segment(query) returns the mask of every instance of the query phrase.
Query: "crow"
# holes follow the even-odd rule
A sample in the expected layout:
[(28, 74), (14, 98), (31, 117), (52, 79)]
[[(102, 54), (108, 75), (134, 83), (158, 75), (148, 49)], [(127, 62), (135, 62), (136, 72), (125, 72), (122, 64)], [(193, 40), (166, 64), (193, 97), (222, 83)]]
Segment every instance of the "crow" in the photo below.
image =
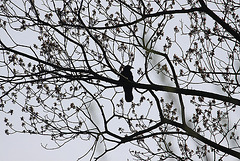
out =
[[(133, 88), (132, 86), (124, 77), (120, 76), (119, 82), (123, 85), (123, 87), (125, 95), (125, 99), (127, 102), (131, 102), (133, 100), (133, 96), (132, 92)], [(125, 76), (129, 81), (133, 81), (133, 76), (131, 71), (130, 71), (133, 67), (130, 66), (128, 65), (124, 67), (122, 73), (121, 71), (121, 75)]]

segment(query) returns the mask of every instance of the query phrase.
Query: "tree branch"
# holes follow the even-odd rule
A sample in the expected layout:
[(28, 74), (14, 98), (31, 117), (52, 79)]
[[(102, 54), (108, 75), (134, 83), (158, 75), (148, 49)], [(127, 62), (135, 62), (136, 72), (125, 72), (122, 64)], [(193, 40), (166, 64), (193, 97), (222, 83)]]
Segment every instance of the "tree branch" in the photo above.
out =
[(236, 29), (235, 31), (230, 25), (226, 23), (211, 10), (210, 10), (204, 2), (203, 0), (199, 0), (199, 4), (200, 3), (202, 7), (202, 11), (209, 15), (211, 17), (217, 22), (226, 30), (235, 38), (240, 42), (240, 36), (239, 31), (238, 33)]

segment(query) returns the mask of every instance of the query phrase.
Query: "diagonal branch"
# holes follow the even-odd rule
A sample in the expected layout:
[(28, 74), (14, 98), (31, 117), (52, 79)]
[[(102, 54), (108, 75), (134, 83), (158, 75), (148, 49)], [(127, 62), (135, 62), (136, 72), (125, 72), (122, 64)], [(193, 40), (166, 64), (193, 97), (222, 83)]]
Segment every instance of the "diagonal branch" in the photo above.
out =
[(180, 128), (188, 133), (188, 135), (189, 135), (208, 145), (216, 149), (233, 156), (240, 159), (240, 153), (229, 148), (225, 147), (210, 140), (202, 136), (187, 126), (170, 120), (165, 119), (166, 123), (167, 123)]
[(199, 4), (200, 3), (202, 7), (202, 11), (209, 15), (211, 17), (217, 22), (226, 30), (235, 38), (240, 42), (240, 36), (239, 32), (236, 31), (238, 30), (234, 30), (230, 25), (225, 22), (219, 17), (211, 10), (210, 10), (204, 2), (203, 0), (199, 0)]

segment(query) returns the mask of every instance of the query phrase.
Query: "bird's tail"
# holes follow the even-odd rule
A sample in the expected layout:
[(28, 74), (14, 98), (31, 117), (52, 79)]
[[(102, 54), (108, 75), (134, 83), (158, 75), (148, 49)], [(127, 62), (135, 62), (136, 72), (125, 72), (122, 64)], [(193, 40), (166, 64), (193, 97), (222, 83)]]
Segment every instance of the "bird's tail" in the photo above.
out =
[(126, 103), (127, 102), (131, 102), (133, 99), (132, 88), (130, 87), (128, 88), (124, 88), (125, 96)]

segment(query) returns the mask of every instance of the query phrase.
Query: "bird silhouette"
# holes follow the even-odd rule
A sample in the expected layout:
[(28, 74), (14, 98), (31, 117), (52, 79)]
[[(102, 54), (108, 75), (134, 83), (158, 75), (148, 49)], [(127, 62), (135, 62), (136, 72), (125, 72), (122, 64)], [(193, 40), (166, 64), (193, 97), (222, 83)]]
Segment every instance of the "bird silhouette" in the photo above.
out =
[[(133, 100), (133, 96), (132, 92), (133, 88), (132, 86), (124, 77), (120, 76), (119, 82), (123, 85), (123, 87), (125, 95), (125, 99), (127, 102), (131, 102)], [(133, 67), (130, 66), (128, 65), (124, 67), (122, 73), (121, 71), (121, 75), (125, 76), (129, 81), (133, 81), (133, 76), (131, 71), (130, 71)]]

